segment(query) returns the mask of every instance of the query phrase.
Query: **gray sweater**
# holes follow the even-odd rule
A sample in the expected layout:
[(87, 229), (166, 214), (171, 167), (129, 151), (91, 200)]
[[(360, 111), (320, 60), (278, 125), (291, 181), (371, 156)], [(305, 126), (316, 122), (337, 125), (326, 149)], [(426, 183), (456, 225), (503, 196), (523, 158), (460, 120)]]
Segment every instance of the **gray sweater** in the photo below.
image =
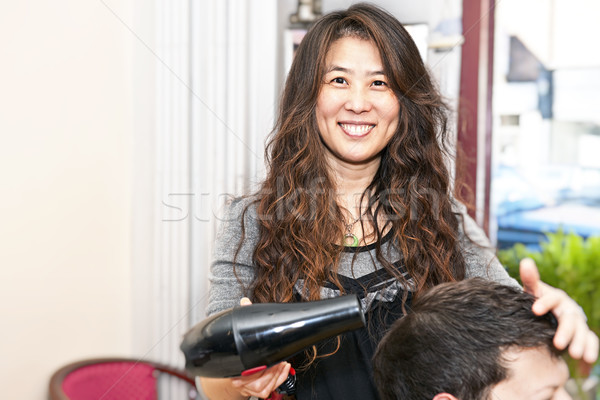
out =
[[(223, 218), (215, 244), (214, 259), (209, 277), (210, 282), (209, 303), (205, 314), (209, 315), (238, 305), (240, 298), (246, 295), (243, 291), (238, 278), (247, 285), (251, 282), (254, 276), (252, 257), (259, 236), (256, 207), (252, 204), (245, 216), (245, 239), (236, 259), (236, 276), (233, 269), (234, 256), (241, 238), (241, 214), (251, 200), (250, 198), (235, 199), (227, 209)], [(480, 277), (510, 285), (518, 286), (517, 282), (509, 276), (496, 257), (493, 249), (484, 233), (467, 213), (464, 205), (455, 203), (455, 212), (463, 216), (464, 224), (459, 223), (462, 245), (467, 266), (466, 277)], [(353, 279), (357, 279), (381, 269), (382, 265), (376, 259), (374, 246), (365, 246), (356, 251), (346, 251), (342, 253), (337, 273)], [(363, 310), (367, 310), (373, 301), (391, 299), (402, 289), (398, 281), (388, 282), (381, 285), (383, 289), (370, 292), (362, 301)], [(401, 258), (399, 252), (386, 235), (381, 244), (382, 255), (393, 263)], [(337, 290), (322, 288), (321, 298), (327, 298), (337, 296)], [(295, 291), (302, 293), (302, 282), (297, 282)]]

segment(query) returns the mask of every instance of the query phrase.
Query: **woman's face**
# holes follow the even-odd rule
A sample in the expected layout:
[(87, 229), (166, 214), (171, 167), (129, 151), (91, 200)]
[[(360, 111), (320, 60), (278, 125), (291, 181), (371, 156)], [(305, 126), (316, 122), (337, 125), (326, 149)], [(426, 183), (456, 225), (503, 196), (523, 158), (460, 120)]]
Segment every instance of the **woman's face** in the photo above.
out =
[(317, 101), (316, 117), (321, 137), (327, 149), (330, 161), (354, 165), (379, 163), (380, 154), (393, 136), (398, 124), (399, 102), (395, 95), (388, 85), (388, 78), (384, 75), (382, 62), (377, 48), (371, 41), (350, 37), (337, 40), (332, 44), (326, 57), (326, 71)]

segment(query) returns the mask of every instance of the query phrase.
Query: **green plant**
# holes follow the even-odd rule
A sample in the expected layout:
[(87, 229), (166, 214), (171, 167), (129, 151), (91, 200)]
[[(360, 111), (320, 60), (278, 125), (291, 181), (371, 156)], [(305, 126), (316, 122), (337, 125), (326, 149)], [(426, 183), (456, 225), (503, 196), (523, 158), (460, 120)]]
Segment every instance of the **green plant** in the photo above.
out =
[(542, 281), (563, 290), (581, 306), (587, 315), (589, 327), (600, 335), (600, 236), (595, 236), (585, 239), (574, 233), (566, 233), (559, 231), (555, 233), (546, 234), (548, 241), (540, 243), (541, 250), (537, 251), (530, 250), (521, 244), (516, 244), (513, 248), (498, 251), (498, 256), (501, 262), (507, 269), (511, 276), (519, 279), (519, 261), (527, 257), (531, 258), (536, 262)]

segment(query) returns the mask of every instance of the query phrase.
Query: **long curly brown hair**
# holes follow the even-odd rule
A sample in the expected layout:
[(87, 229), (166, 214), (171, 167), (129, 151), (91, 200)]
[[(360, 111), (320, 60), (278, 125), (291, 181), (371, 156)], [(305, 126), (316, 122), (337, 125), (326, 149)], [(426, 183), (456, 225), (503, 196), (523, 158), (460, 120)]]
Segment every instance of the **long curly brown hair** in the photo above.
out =
[(386, 77), (400, 104), (398, 128), (393, 137), (382, 153), (380, 167), (362, 196), (367, 205), (364, 212), (376, 233), (376, 257), (388, 271), (404, 284), (410, 285), (399, 271), (381, 254), (380, 245), (383, 232), (391, 230), (395, 244), (401, 252), (404, 265), (413, 281), (411, 290), (417, 295), (438, 283), (465, 279), (465, 263), (459, 243), (457, 218), (452, 209), (451, 185), (447, 165), (448, 110), (423, 63), (416, 45), (397, 19), (385, 11), (373, 5), (357, 4), (347, 10), (328, 14), (313, 25), (298, 48), (286, 82), (279, 109), (278, 119), (266, 151), (268, 174), (253, 204), (257, 207), (260, 236), (253, 257), (256, 274), (251, 289), (252, 300), (256, 302), (293, 302), (294, 284), (301, 278), (309, 300), (320, 299), (320, 289), (324, 281), (329, 280), (343, 290), (335, 274), (342, 250), (341, 241), (345, 227), (345, 215), (336, 200), (336, 188), (327, 163), (315, 116), (316, 103), (326, 70), (326, 54), (332, 43), (341, 38), (350, 36), (372, 41), (378, 48)]

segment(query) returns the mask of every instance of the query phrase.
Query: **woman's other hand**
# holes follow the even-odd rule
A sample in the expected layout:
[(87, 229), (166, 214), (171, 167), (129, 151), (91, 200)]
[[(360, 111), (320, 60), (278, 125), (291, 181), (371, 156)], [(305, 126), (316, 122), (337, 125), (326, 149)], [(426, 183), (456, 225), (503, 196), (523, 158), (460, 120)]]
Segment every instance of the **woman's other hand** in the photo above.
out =
[[(259, 398), (267, 398), (278, 387), (285, 381), (289, 373), (291, 365), (286, 362), (282, 362), (269, 368), (251, 375), (231, 378), (232, 386), (240, 391), (241, 394), (245, 396), (255, 396)], [(244, 296), (240, 301), (240, 306), (246, 306), (252, 304), (251, 300)]]
[[(246, 399), (251, 396), (266, 399), (287, 379), (291, 365), (285, 361), (268, 368), (249, 375), (231, 378), (203, 378), (197, 379), (197, 383), (202, 387), (205, 394), (210, 400), (229, 400)], [(253, 303), (245, 297), (240, 300), (240, 305), (246, 306)]]
[(201, 386), (204, 393), (210, 400), (237, 400), (246, 399), (251, 396), (266, 399), (287, 379), (291, 365), (286, 362), (282, 362), (269, 368), (250, 375), (231, 378), (210, 378), (202, 377), (196, 380), (197, 385)]
[(291, 365), (287, 362), (282, 362), (269, 368), (251, 375), (231, 378), (232, 387), (238, 390), (241, 395), (246, 396), (254, 396), (266, 399), (287, 379)]
[(589, 329), (585, 314), (579, 305), (562, 290), (553, 287), (541, 281), (537, 267), (532, 259), (527, 258), (520, 261), (520, 276), (525, 291), (534, 295), (537, 299), (532, 307), (534, 314), (541, 315), (551, 311), (558, 321), (558, 327), (553, 341), (556, 348), (560, 350), (567, 348), (570, 356), (575, 359), (582, 359), (591, 365), (598, 359), (599, 340), (595, 333)]

